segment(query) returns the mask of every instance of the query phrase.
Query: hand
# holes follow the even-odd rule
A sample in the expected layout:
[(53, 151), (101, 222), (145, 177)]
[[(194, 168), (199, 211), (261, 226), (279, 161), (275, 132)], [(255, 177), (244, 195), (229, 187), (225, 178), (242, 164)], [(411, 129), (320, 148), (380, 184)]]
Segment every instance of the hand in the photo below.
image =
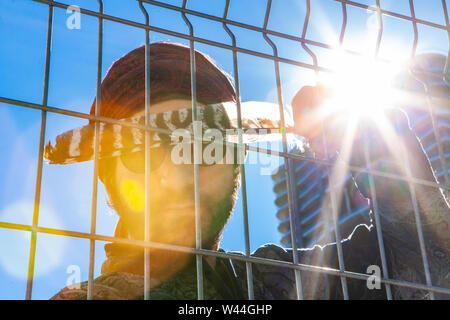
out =
[(305, 86), (299, 90), (292, 102), (293, 113), (296, 133), (306, 138), (315, 154), (316, 158), (325, 159), (324, 141), (326, 137), (326, 146), (330, 159), (345, 147), (349, 148), (350, 155), (347, 161), (353, 165), (366, 166), (365, 155), (365, 147), (368, 147), (370, 162), (382, 158), (390, 158), (391, 149), (400, 143), (409, 145), (405, 136), (413, 134), (409, 128), (408, 118), (405, 113), (398, 109), (386, 109), (378, 118), (370, 115), (353, 117), (342, 109), (333, 110), (326, 109), (323, 103), (326, 98), (330, 96), (331, 90), (322, 86)]
[(323, 142), (324, 124), (328, 127), (325, 131), (329, 132), (332, 126), (331, 135), (327, 135), (327, 149), (329, 157), (333, 157), (338, 149), (341, 135), (339, 127), (343, 127), (339, 123), (340, 121), (338, 117), (328, 117), (325, 120), (325, 115), (323, 103), (326, 98), (330, 96), (331, 90), (321, 85), (315, 86), (304, 86), (299, 90), (292, 101), (293, 115), (294, 121), (295, 133), (306, 138), (309, 142), (310, 146), (314, 152), (316, 158), (325, 159), (326, 155)]
[(319, 86), (304, 86), (296, 94), (292, 101), (293, 114), (296, 133), (308, 139), (312, 139), (320, 135), (321, 137), (322, 125), (322, 119), (320, 115), (320, 108), (326, 96), (326, 91), (325, 87)]

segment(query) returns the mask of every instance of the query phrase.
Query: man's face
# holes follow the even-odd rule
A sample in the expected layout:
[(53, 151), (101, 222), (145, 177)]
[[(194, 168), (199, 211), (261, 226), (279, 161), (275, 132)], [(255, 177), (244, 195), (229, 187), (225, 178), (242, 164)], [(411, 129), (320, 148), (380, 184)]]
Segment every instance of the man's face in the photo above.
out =
[[(171, 145), (162, 143), (160, 147), (152, 148), (150, 158), (157, 159), (150, 172), (150, 189), (147, 194), (150, 198), (150, 240), (156, 242), (191, 247), (195, 247), (195, 211), (194, 188), (194, 164), (175, 164), (171, 158)], [(117, 158), (112, 177), (113, 184), (112, 188), (116, 196), (113, 204), (116, 208), (124, 223), (121, 236), (133, 239), (143, 240), (145, 236), (144, 224), (145, 218), (145, 193), (144, 152), (139, 152), (132, 155)], [(231, 201), (235, 177), (233, 164), (214, 164), (212, 165), (199, 165), (199, 177), (200, 211), (203, 238), (204, 240), (212, 220), (220, 209), (231, 211)], [(191, 100), (167, 100), (151, 106), (151, 113), (157, 113), (191, 107)], [(142, 115), (142, 111), (135, 115)], [(220, 208), (224, 206), (229, 208)]]

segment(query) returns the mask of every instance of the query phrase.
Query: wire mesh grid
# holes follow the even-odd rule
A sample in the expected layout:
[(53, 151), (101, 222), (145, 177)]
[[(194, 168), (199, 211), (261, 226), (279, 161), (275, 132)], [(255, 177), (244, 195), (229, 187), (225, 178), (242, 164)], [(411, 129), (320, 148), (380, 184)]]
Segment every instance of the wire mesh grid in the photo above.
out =
[[(338, 268), (334, 269), (299, 263), (298, 255), (293, 253), (293, 263), (250, 256), (250, 246), (245, 165), (240, 163), (245, 243), (245, 255), (239, 256), (202, 248), (202, 237), (200, 224), (198, 164), (194, 164), (195, 194), (195, 219), (196, 243), (194, 248), (152, 242), (149, 235), (150, 217), (150, 204), (147, 196), (145, 200), (145, 241), (100, 235), (96, 233), (99, 147), (99, 123), (119, 124), (144, 130), (146, 141), (150, 138), (150, 132), (156, 129), (150, 127), (150, 46), (151, 32), (156, 32), (188, 40), (190, 45), (190, 61), (191, 71), (195, 70), (195, 43), (201, 43), (230, 50), (233, 56), (234, 85), (237, 93), (237, 107), (239, 134), (239, 143), (243, 145), (238, 57), (238, 52), (271, 60), (275, 71), (279, 110), (282, 128), (286, 128), (282, 87), (280, 77), (280, 63), (297, 66), (319, 72), (333, 72), (322, 65), (311, 48), (335, 49), (336, 45), (319, 42), (307, 37), (311, 10), (311, 0), (306, 0), (306, 15), (300, 37), (269, 29), (268, 23), (271, 12), (272, 0), (266, 1), (265, 16), (261, 27), (228, 19), (230, 0), (226, 0), (222, 17), (216, 16), (187, 8), (187, 0), (183, 0), (182, 7), (152, 0), (130, 1), (128, 5), (138, 5), (145, 19), (145, 23), (139, 23), (116, 16), (104, 14), (102, 0), (98, 0), (98, 11), (80, 8), (81, 13), (98, 19), (97, 76), (95, 115), (48, 106), (48, 97), (54, 8), (68, 9), (69, 5), (51, 0), (33, 0), (48, 6), (48, 18), (42, 103), (38, 104), (0, 96), (0, 103), (41, 110), (39, 149), (35, 187), (35, 205), (31, 225), (17, 224), (0, 221), (0, 228), (20, 230), (31, 233), (26, 299), (31, 299), (35, 269), (36, 239), (38, 233), (51, 234), (66, 237), (89, 239), (90, 243), (89, 256), (88, 299), (93, 299), (95, 241), (104, 241), (145, 247), (144, 297), (149, 300), (151, 265), (149, 249), (156, 248), (188, 253), (196, 255), (198, 299), (204, 299), (202, 257), (209, 256), (244, 261), (246, 266), (248, 298), (254, 299), (252, 272), (252, 264), (262, 264), (294, 269), (297, 299), (303, 299), (301, 271), (316, 272), (340, 277), (344, 300), (349, 298), (346, 279), (351, 278), (366, 281), (370, 275), (346, 271), (341, 243), (337, 241)], [(392, 299), (391, 285), (430, 291), (429, 298), (434, 299), (434, 293), (450, 294), (450, 289), (433, 285), (431, 278), (414, 184), (438, 188), (447, 192), (450, 188), (447, 170), (444, 169), (445, 184), (432, 182), (412, 177), (409, 171), (407, 177), (371, 169), (367, 143), (365, 153), (368, 168), (344, 164), (349, 172), (364, 172), (369, 174), (372, 193), (373, 207), (383, 274), (381, 281), (385, 286), (387, 299)], [(95, 121), (95, 129), (90, 232), (86, 233), (38, 226), (42, 179), (43, 157), (47, 116), (48, 112)], [(103, 34), (103, 24), (105, 20), (136, 27), (145, 32), (145, 126), (100, 116)], [(389, 277), (376, 196), (374, 192), (374, 176), (407, 182), (411, 195), (423, 264), (426, 284), (397, 280)], [(338, 43), (342, 44), (346, 31), (348, 19), (347, 11), (348, 7), (357, 7), (376, 13), (379, 26), (375, 52), (377, 56), (383, 37), (383, 17), (388, 16), (410, 22), (413, 26), (414, 40), (411, 56), (416, 54), (418, 39), (418, 24), (446, 31), (450, 40), (450, 28), (446, 1), (442, 0), (442, 8), (445, 19), (445, 25), (416, 18), (414, 0), (409, 0), (410, 16), (380, 8), (380, 0), (373, 6), (346, 0), (332, 0), (341, 4), (343, 19)], [(283, 157), (286, 171), (289, 225), (295, 226), (294, 204), (293, 160), (317, 163), (331, 170), (337, 165), (331, 161), (311, 158), (288, 152), (286, 132), (282, 130), (283, 144), (282, 152), (246, 145), (247, 150)], [(188, 35), (151, 25), (147, 8), (144, 4), (160, 7), (179, 13), (189, 30)], [(194, 36), (194, 28), (187, 15), (203, 18), (221, 23), (231, 41), (231, 45)], [(237, 46), (236, 37), (229, 25), (259, 32), (272, 50), (272, 55)], [(312, 59), (312, 64), (280, 57), (277, 45), (271, 40), (270, 35), (299, 43)], [(331, 188), (330, 196), (335, 238), (341, 239), (338, 215), (337, 191)], [(438, 146), (440, 160), (443, 168), (447, 168), (430, 100), (428, 100), (432, 123)], [(196, 83), (195, 72), (191, 72), (193, 122), (197, 119)], [(145, 173), (150, 171), (150, 150), (146, 147), (145, 158)], [(293, 252), (297, 250), (296, 232), (291, 232), (291, 241)], [(200, 146), (199, 132), (194, 132), (194, 149)], [(149, 174), (146, 174), (145, 188), (147, 195), (150, 191)], [(442, 77), (448, 72), (449, 56)], [(345, 50), (350, 54), (360, 54), (351, 50)]]

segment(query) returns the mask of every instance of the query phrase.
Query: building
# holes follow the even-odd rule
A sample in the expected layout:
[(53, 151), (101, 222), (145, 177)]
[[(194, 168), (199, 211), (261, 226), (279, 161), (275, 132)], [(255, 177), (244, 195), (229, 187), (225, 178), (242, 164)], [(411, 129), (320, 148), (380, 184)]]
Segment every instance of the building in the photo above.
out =
[[(334, 225), (331, 214), (331, 210), (322, 210), (326, 196), (323, 195), (329, 195), (327, 168), (312, 162), (306, 161), (292, 161), (293, 165), (292, 167), (295, 184), (295, 200), (293, 205), (296, 227), (296, 239), (298, 247), (309, 247), (315, 244), (325, 243), (334, 238)], [(340, 183), (344, 184), (343, 195), (340, 201), (339, 220), (341, 235), (342, 238), (346, 238), (353, 231), (353, 227), (361, 223), (370, 223), (369, 216), (369, 204), (356, 189), (350, 174)], [(285, 247), (292, 247), (289, 212), (287, 196), (285, 168), (283, 164), (272, 176), (276, 198), (275, 202), (278, 208), (277, 217), (280, 222), (278, 229), (282, 235), (281, 242)]]

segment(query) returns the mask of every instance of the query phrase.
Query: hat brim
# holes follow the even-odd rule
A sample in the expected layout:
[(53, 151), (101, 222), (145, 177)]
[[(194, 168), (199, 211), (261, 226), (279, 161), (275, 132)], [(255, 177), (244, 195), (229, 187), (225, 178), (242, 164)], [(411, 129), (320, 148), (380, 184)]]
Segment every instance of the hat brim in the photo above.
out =
[[(273, 103), (252, 101), (241, 104), (242, 126), (242, 142), (247, 144), (257, 142), (281, 140), (283, 132), (291, 131), (293, 125), (292, 118), (289, 113), (285, 111), (286, 128), (282, 127), (279, 115), (279, 106)], [(124, 124), (99, 122), (99, 158), (112, 157), (118, 156), (123, 153), (134, 152), (143, 150), (145, 139), (145, 116), (141, 115), (121, 120)], [(91, 123), (85, 126), (73, 129), (58, 135), (54, 147), (49, 141), (44, 150), (44, 158), (50, 164), (70, 164), (92, 160), (94, 155), (94, 145), (95, 123)], [(220, 104), (210, 105), (201, 110), (199, 119), (202, 123), (203, 134), (207, 129), (218, 129), (225, 134), (225, 141), (233, 143), (239, 143), (239, 138), (236, 102), (227, 102)], [(182, 109), (177, 112), (172, 111), (155, 114), (151, 114), (150, 126), (152, 130), (150, 148), (158, 146), (164, 139), (169, 140), (172, 132), (177, 129), (187, 129), (193, 134), (191, 117), (192, 117), (191, 109)], [(214, 113), (212, 120), (202, 119), (202, 115), (210, 112)]]

